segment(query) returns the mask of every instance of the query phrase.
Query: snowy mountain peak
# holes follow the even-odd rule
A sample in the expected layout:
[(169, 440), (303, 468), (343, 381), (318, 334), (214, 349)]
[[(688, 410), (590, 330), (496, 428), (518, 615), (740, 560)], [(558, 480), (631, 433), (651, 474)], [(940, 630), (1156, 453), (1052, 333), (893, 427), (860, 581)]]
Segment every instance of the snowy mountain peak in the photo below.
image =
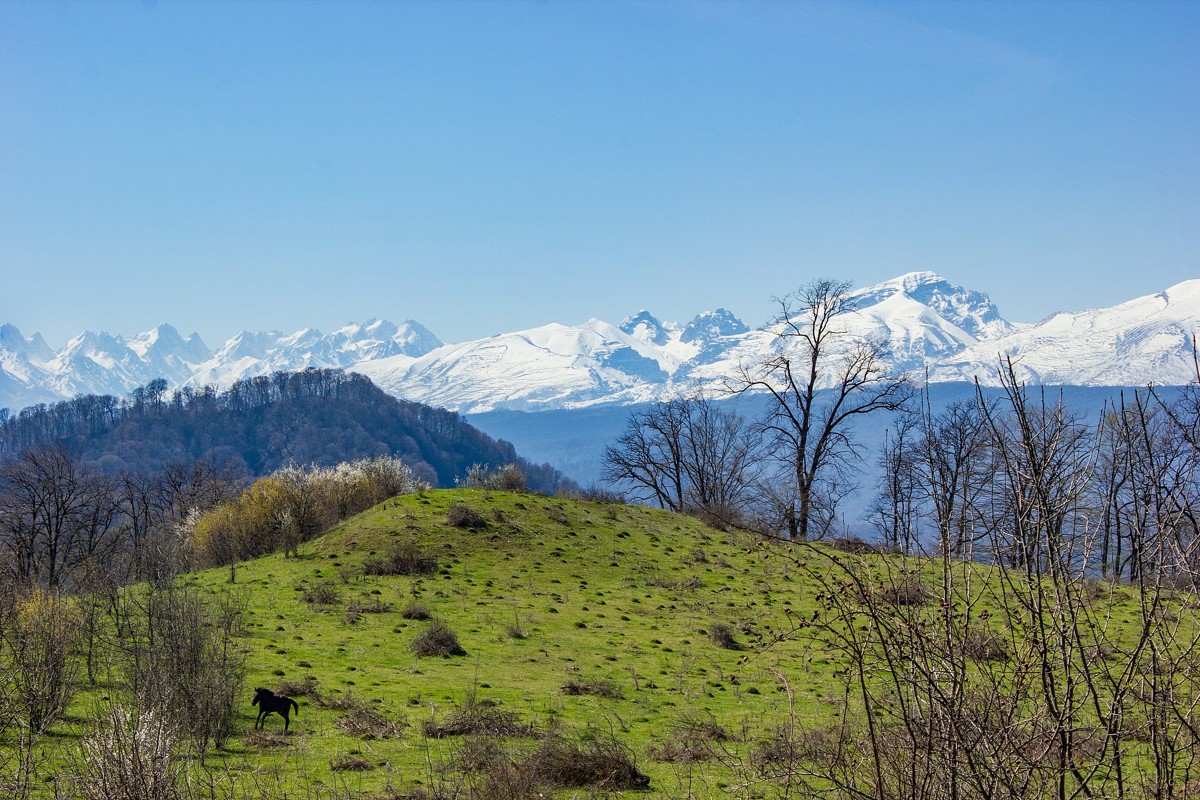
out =
[(199, 364), (211, 358), (212, 354), (197, 333), (192, 333), (187, 339), (183, 338), (174, 326), (164, 323), (151, 330), (132, 337), (127, 343), (128, 348), (144, 359), (172, 360), (192, 364)]
[[(244, 378), (309, 367), (336, 367), (364, 373), (395, 396), (468, 412), (496, 409), (542, 410), (652, 401), (697, 386), (719, 387), (738, 370), (775, 356), (781, 346), (771, 327), (752, 331), (726, 308), (699, 314), (684, 327), (660, 321), (644, 309), (616, 326), (596, 319), (577, 325), (552, 324), (448, 346), (412, 319), (398, 325), (378, 318), (346, 325), (328, 336), (311, 327), (294, 333), (241, 331), (211, 354), (195, 334), (185, 340), (168, 324), (127, 339), (85, 331), (55, 354), (39, 336), (26, 340), (13, 325), (0, 326), (0, 405), (12, 408), (89, 393), (122, 395), (161, 376), (173, 385), (227, 385)], [(853, 310), (840, 320), (850, 345), (861, 336), (886, 345), (890, 370), (929, 375), (931, 381), (993, 381), (999, 357), (1012, 357), (1021, 379), (1034, 383), (1105, 386), (1186, 383), (1196, 378), (1191, 344), (1200, 332), (1200, 280), (1188, 280), (1159, 292), (1106, 308), (1057, 314), (1037, 324), (1016, 326), (1004, 320), (986, 293), (965, 289), (932, 272), (914, 272), (852, 292)]]
[(7, 351), (15, 356), (23, 358), (33, 362), (45, 362), (54, 358), (54, 352), (45, 341), (40, 333), (36, 333), (27, 340), (18, 328), (11, 324), (6, 323), (0, 326), (0, 352)]
[(662, 345), (666, 344), (671, 336), (668, 328), (647, 310), (643, 309), (636, 314), (626, 318), (618, 327), (621, 331), (641, 341), (649, 344)]
[(1012, 332), (1017, 327), (1004, 319), (986, 293), (969, 289), (953, 284), (938, 274), (930, 271), (917, 271), (853, 292), (856, 307), (861, 310), (898, 295), (908, 298), (931, 309), (944, 319), (977, 339), (992, 339)]
[(724, 308), (719, 308), (713, 311), (705, 312), (698, 315), (685, 326), (681, 338), (682, 342), (695, 342), (706, 344), (721, 338), (735, 336), (749, 332), (748, 326), (728, 310)]
[(419, 357), (441, 346), (442, 342), (428, 329), (414, 320), (407, 320), (399, 325), (387, 320), (370, 319), (361, 324), (349, 323), (328, 337), (334, 347), (356, 361), (371, 360), (399, 355)]

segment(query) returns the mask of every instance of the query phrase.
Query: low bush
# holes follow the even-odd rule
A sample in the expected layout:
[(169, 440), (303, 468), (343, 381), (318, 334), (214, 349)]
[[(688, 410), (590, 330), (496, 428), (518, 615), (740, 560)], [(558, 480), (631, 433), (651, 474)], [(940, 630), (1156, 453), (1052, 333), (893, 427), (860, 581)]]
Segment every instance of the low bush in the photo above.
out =
[(732, 738), (724, 728), (717, 723), (715, 718), (710, 715), (706, 717), (694, 716), (684, 716), (668, 733), (668, 740), (660, 747), (651, 750), (652, 756), (660, 761), (671, 763), (691, 763), (711, 760), (718, 755), (717, 743), (730, 741)]
[(900, 606), (920, 606), (929, 601), (929, 593), (918, 580), (911, 579), (884, 588), (879, 594), (880, 598), (890, 604)]
[(534, 728), (532, 724), (522, 722), (517, 714), (503, 710), (493, 700), (476, 700), (472, 697), (468, 697), (467, 702), (449, 717), (440, 722), (435, 719), (426, 720), (422, 729), (425, 736), (431, 738), (441, 738), (453, 736), (473, 736), (477, 735), (521, 737), (534, 735)]
[(604, 679), (596, 681), (587, 681), (569, 680), (561, 689), (563, 694), (574, 696), (588, 695), (614, 699), (622, 698), (622, 693), (619, 687), (611, 680)]
[(481, 530), (486, 528), (488, 524), (486, 518), (479, 513), (464, 505), (456, 504), (449, 507), (446, 520), (447, 524), (455, 528), (473, 530)]
[(428, 608), (423, 604), (413, 601), (400, 612), (401, 617), (410, 620), (422, 621), (431, 619), (432, 615)]
[(460, 644), (455, 633), (444, 621), (434, 620), (412, 641), (411, 648), (416, 655), (424, 657), (436, 656), (441, 657), (462, 656), (467, 654)]
[(436, 573), (438, 566), (437, 557), (424, 553), (415, 543), (409, 542), (391, 544), (384, 554), (369, 557), (364, 563), (363, 568), (365, 574), (378, 576), (393, 575), (424, 575)]
[(723, 622), (719, 622), (711, 625), (708, 634), (711, 641), (718, 646), (725, 649), (734, 650), (738, 650), (742, 649), (740, 644), (735, 640), (733, 627)]
[(312, 587), (307, 588), (301, 595), (302, 600), (312, 605), (334, 605), (340, 602), (340, 594), (332, 583), (325, 582)]
[(382, 739), (397, 738), (401, 736), (406, 725), (389, 719), (377, 711), (357, 703), (349, 708), (345, 714), (336, 721), (336, 726), (350, 735), (366, 739)]
[(373, 764), (359, 756), (350, 755), (336, 758), (331, 761), (330, 766), (331, 771), (335, 772), (352, 771), (365, 771), (375, 769)]
[(649, 789), (650, 779), (638, 770), (631, 751), (613, 737), (585, 737), (578, 740), (560, 736), (546, 738), (526, 763), (529, 773), (553, 787), (562, 788), (590, 788), (610, 790)]

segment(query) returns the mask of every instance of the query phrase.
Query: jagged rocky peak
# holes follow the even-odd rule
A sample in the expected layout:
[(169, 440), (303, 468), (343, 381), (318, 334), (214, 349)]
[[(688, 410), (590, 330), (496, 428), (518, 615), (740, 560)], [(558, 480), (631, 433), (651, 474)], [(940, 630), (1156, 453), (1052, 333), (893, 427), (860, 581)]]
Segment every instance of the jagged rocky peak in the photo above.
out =
[(48, 361), (54, 357), (54, 352), (39, 333), (35, 333), (32, 337), (26, 339), (18, 328), (14, 325), (7, 323), (0, 325), (0, 348), (34, 361)]
[(1014, 331), (1014, 326), (1003, 318), (988, 294), (953, 284), (935, 272), (918, 270), (855, 292), (857, 307), (862, 308), (879, 303), (897, 294), (901, 294), (932, 309), (945, 319), (977, 338), (984, 339), (993, 338)]
[(152, 329), (132, 337), (127, 346), (143, 358), (157, 356), (164, 358), (175, 357), (191, 363), (201, 363), (213, 355), (201, 339), (198, 333), (193, 333), (185, 339), (171, 324), (163, 323)]
[(351, 322), (328, 337), (333, 344), (342, 351), (355, 353), (362, 360), (388, 357), (401, 354), (416, 357), (421, 356), (443, 345), (439, 338), (424, 326), (413, 320), (407, 320), (399, 325), (390, 321), (372, 318), (361, 324)]
[(661, 345), (665, 344), (669, 339), (669, 330), (655, 317), (644, 309), (625, 319), (619, 326), (621, 331), (641, 341)]
[(240, 358), (261, 358), (265, 356), (269, 348), (276, 344), (283, 335), (280, 331), (258, 332), (243, 330), (225, 342), (215, 355), (220, 359), (228, 360)]
[(422, 356), (435, 349), (442, 346), (443, 342), (432, 332), (419, 322), (409, 319), (402, 324), (393, 339), (402, 343), (402, 350), (404, 354), (416, 357)]
[(681, 341), (707, 343), (723, 337), (733, 336), (746, 333), (751, 329), (731, 312), (724, 308), (719, 308), (715, 310), (701, 313), (685, 326), (682, 336)]

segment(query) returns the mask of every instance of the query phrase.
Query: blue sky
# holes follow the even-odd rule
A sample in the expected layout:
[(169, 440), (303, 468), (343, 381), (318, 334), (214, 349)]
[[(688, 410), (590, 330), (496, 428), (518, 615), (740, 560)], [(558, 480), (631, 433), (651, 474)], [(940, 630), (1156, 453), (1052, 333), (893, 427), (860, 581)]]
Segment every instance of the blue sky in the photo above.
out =
[(725, 305), (754, 326), (772, 315), (772, 299), (819, 275), (870, 283), (924, 268), (990, 294), (1008, 319), (1030, 323), (1052, 312), (1114, 304), (1200, 274), (1200, 2), (1008, 2), (920, 3), (730, 2), (53, 2), (0, 0), (0, 318), (58, 345), (85, 328), (129, 335), (166, 321), (214, 346), (241, 329), (332, 330), (351, 320), (415, 318), (449, 342), (595, 316), (615, 322), (644, 306), (663, 319), (685, 321), (699, 311)]

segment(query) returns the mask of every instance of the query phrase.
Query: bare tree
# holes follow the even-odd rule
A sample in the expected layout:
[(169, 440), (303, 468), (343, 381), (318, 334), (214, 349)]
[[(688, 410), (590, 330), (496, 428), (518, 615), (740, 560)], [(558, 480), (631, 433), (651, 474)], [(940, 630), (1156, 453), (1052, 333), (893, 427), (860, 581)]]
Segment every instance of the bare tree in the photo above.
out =
[(918, 420), (910, 414), (900, 414), (885, 435), (880, 454), (881, 475), (879, 490), (869, 510), (871, 521), (889, 547), (909, 553), (918, 546), (918, 506), (920, 490), (918, 455)]
[(822, 278), (779, 300), (780, 312), (776, 322), (776, 355), (753, 367), (744, 368), (729, 388), (737, 392), (765, 392), (771, 403), (761, 425), (774, 456), (782, 463), (795, 490), (795, 507), (784, 510), (790, 538), (801, 540), (809, 539), (822, 496), (822, 487), (837, 479), (835, 473), (858, 455), (851, 430), (856, 420), (878, 411), (896, 411), (904, 406), (910, 393), (907, 379), (887, 374), (883, 344), (854, 335), (843, 326), (844, 315), (854, 309), (849, 283)]
[(627, 488), (641, 499), (652, 499), (661, 507), (680, 512), (699, 512), (727, 522), (737, 520), (745, 509), (754, 480), (757, 440), (740, 415), (720, 408), (712, 401), (697, 394), (653, 404), (650, 408), (630, 415), (624, 432), (604, 454), (605, 479), (615, 485)]
[(1043, 387), (1039, 398), (1031, 400), (1025, 386), (1017, 381), (1011, 360), (1006, 360), (998, 371), (1005, 394), (1002, 404), (985, 402), (981, 392), (976, 391), (990, 445), (996, 456), (997, 472), (993, 481), (990, 524), (993, 552), (1012, 566), (1021, 567), (1031, 574), (1059, 568), (1084, 554), (1082, 538), (1074, 536), (1074, 526), (1085, 504), (1086, 489), (1091, 478), (1094, 451), (1089, 431), (1061, 399), (1048, 400)]
[(6, 551), (8, 567), (17, 581), (57, 589), (78, 578), (81, 570), (103, 563), (117, 551), (119, 540), (117, 527), (118, 509), (111, 486), (106, 478), (83, 465), (78, 457), (63, 446), (31, 448), (0, 464), (0, 550)]
[(968, 545), (979, 534), (980, 504), (993, 472), (978, 401), (951, 402), (940, 414), (933, 414), (927, 389), (920, 410), (922, 431), (915, 460), (919, 474), (918, 489), (931, 512), (938, 534), (940, 548), (956, 558), (964, 556)]

